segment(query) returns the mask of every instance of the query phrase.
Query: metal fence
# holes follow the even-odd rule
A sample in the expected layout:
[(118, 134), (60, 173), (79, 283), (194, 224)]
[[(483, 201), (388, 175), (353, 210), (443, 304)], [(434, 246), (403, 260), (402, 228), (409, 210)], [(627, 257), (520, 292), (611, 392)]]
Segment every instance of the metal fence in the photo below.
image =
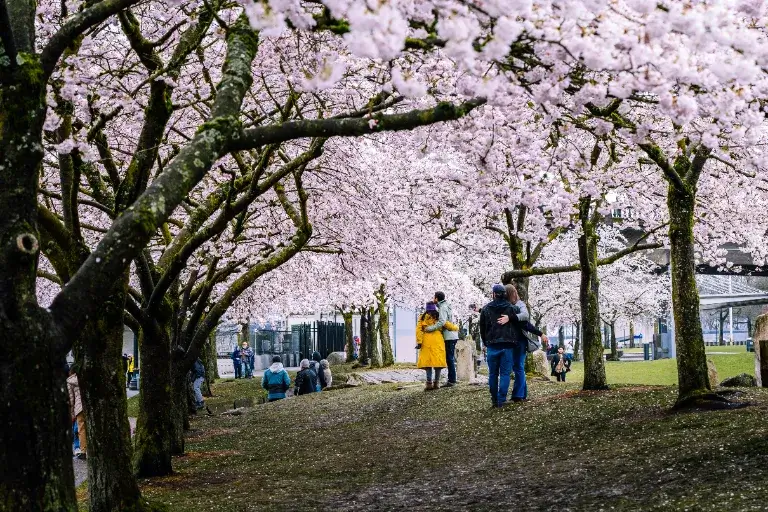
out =
[[(300, 358), (310, 358), (313, 352), (318, 351), (324, 359), (332, 352), (345, 350), (345, 327), (343, 323), (319, 321), (310, 324), (306, 323), (292, 326), (291, 331), (265, 330), (249, 330), (248, 342), (256, 355), (280, 355), (295, 354)], [(216, 334), (217, 354), (222, 357), (230, 356), (237, 344), (241, 343), (242, 334), (240, 326), (227, 326), (218, 330)]]

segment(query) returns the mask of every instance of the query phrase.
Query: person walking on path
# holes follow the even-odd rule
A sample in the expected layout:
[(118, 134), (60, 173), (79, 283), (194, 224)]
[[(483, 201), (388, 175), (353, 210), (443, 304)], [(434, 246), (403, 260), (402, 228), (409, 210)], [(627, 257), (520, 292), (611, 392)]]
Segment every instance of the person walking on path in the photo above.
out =
[(264, 373), (261, 384), (264, 389), (268, 391), (268, 402), (272, 402), (286, 398), (286, 393), (290, 387), (290, 378), (287, 372), (284, 368), (281, 359), (280, 355), (275, 355), (272, 359), (272, 364)]
[(76, 422), (79, 445), (79, 451), (77, 458), (84, 461), (87, 457), (87, 448), (86, 431), (85, 412), (82, 403), (78, 378), (74, 364), (66, 381), (69, 397), (70, 413), (73, 422)]
[(300, 370), (296, 377), (294, 393), (296, 396), (316, 392), (317, 380), (316, 374), (310, 369), (310, 364), (308, 359), (303, 359), (300, 363)]
[(204, 399), (201, 390), (201, 386), (205, 378), (205, 368), (201, 360), (197, 358), (193, 366), (192, 372), (194, 396), (195, 396), (195, 406), (198, 411), (205, 407)]
[(446, 300), (444, 292), (436, 291), (434, 298), (434, 302), (437, 306), (438, 310), (438, 321), (432, 325), (425, 327), (425, 332), (439, 332), (443, 335), (445, 353), (448, 372), (448, 380), (445, 387), (450, 387), (456, 385), (455, 347), (459, 337), (458, 331), (452, 331), (444, 328), (447, 322), (453, 322), (452, 309), (450, 303)]
[(254, 353), (252, 349), (248, 345), (247, 341), (242, 341), (242, 347), (240, 351), (241, 363), (243, 367), (244, 373), (244, 378), (248, 379), (252, 379)]
[(565, 355), (563, 347), (559, 347), (551, 362), (551, 376), (556, 376), (558, 382), (566, 382), (566, 373), (570, 371), (570, 362)]
[[(418, 354), (417, 367), (426, 371), (426, 383), (425, 390), (431, 390), (438, 389), (441, 371), (447, 365), (446, 346), (443, 335), (440, 331), (434, 330), (430, 331), (429, 327), (434, 326), (439, 320), (438, 306), (433, 302), (428, 302), (425, 311), (418, 320), (416, 328), (416, 335)], [(458, 331), (458, 327), (450, 321), (444, 323), (445, 328), (453, 332)]]
[(329, 367), (329, 363), (327, 359), (322, 359), (320, 362), (320, 372), (321, 372), (318, 376), (321, 382), (321, 388), (324, 389), (330, 388), (332, 385), (332, 373)]
[(486, 354), (489, 371), (489, 389), (493, 407), (503, 407), (507, 400), (507, 396), (510, 384), (510, 375), (513, 365), (513, 349), (516, 343), (510, 322), (498, 322), (505, 315), (509, 318), (514, 316), (517, 311), (507, 298), (507, 292), (503, 284), (495, 284), (492, 289), (493, 300), (482, 308), (479, 321), (480, 336), (486, 349)]
[(236, 344), (235, 347), (231, 357), (232, 357), (233, 365), (234, 369), (235, 379), (239, 379), (242, 378), (242, 364), (240, 352), (240, 347)]

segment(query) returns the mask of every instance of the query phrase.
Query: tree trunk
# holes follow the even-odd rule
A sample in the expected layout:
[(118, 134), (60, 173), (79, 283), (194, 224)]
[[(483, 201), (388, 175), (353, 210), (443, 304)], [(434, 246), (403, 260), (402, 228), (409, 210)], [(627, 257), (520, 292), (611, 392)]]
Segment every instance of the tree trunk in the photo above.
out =
[(565, 335), (564, 326), (560, 326), (558, 330), (558, 346), (561, 348), (565, 348)]
[(178, 363), (174, 360), (171, 370), (171, 406), (170, 410), (171, 422), (171, 453), (174, 455), (183, 455), (185, 451), (185, 444), (184, 433), (189, 427), (188, 383), (188, 379), (187, 372), (183, 372), (178, 369)]
[(579, 360), (579, 353), (581, 346), (581, 322), (576, 320), (575, 324), (575, 331), (574, 354), (574, 360)]
[(140, 477), (164, 476), (172, 473), (171, 444), (173, 429), (171, 422), (171, 399), (170, 326), (162, 326), (157, 322), (150, 322), (143, 329), (140, 338), (142, 357), (140, 408), (135, 436), (134, 471)]
[(360, 350), (359, 359), (362, 365), (370, 365), (369, 352), (369, 335), (370, 331), (368, 325), (369, 325), (366, 308), (361, 308), (360, 313)]
[(724, 325), (725, 319), (728, 315), (723, 315), (723, 311), (718, 311), (718, 343), (721, 347), (725, 345), (724, 334)]
[(381, 354), (379, 348), (377, 336), (378, 329), (376, 324), (373, 305), (368, 308), (368, 326), (369, 332), (368, 336), (369, 344), (369, 352), (371, 360), (371, 367), (381, 367), (382, 365)]
[[(77, 511), (72, 460), (72, 425), (68, 403), (64, 354), (59, 354), (51, 348), (58, 340), (50, 336), (55, 332), (44, 309), (32, 308), (22, 315), (8, 307), (12, 296), (0, 294), (0, 342), (3, 348), (0, 370), (2, 381), (0, 388), (0, 416), (2, 420), (0, 449), (0, 509), (12, 511), (40, 510)], [(34, 365), (29, 364), (29, 347), (37, 347)]]
[(382, 349), (383, 366), (390, 366), (394, 364), (394, 358), (390, 335), (389, 324), (389, 313), (387, 309), (384, 286), (382, 285), (377, 295), (379, 315), (379, 333)]
[(682, 193), (671, 184), (668, 189), (667, 205), (670, 219), (669, 230), (671, 257), (672, 297), (679, 384), (678, 393), (678, 403), (711, 389), (708, 374), (702, 328), (699, 315), (699, 296), (695, 281), (694, 226), (695, 189), (688, 193)]
[(619, 361), (618, 349), (616, 335), (615, 324), (615, 320), (608, 324), (610, 331), (610, 348), (611, 352), (610, 356), (610, 360), (615, 361)]
[(203, 393), (205, 397), (212, 397), (211, 383), (214, 383), (216, 378), (218, 378), (218, 361), (216, 347), (215, 335), (211, 334), (208, 338), (202, 348), (201, 359), (204, 365), (205, 371), (205, 377)]
[(584, 374), (583, 390), (599, 390), (608, 389), (603, 358), (603, 347), (600, 334), (599, 294), (599, 282), (597, 272), (597, 262), (598, 256), (597, 245), (598, 239), (595, 226), (589, 219), (590, 215), (590, 199), (586, 198), (581, 200), (580, 206), (583, 232), (578, 241), (581, 276), (580, 292), (581, 320), (583, 326)]
[(634, 324), (632, 320), (629, 323), (629, 347), (631, 348), (635, 348), (635, 344), (634, 337), (635, 336), (634, 329)]
[[(46, 85), (41, 78), (41, 65), (34, 55), (34, 3), (17, 2), (16, 7), (28, 10), (26, 28), (19, 18), (15, 37), (24, 37), (27, 28), (30, 39), (18, 49), (28, 53), (13, 67), (3, 66), (3, 84), (0, 88), (0, 415), (2, 422), (0, 446), (0, 508), (11, 510), (76, 510), (71, 445), (71, 424), (64, 368), (68, 342), (58, 331), (50, 314), (38, 305), (36, 295), (36, 273), (40, 246), (37, 225), (37, 195), (40, 167), (43, 155), (42, 129), (46, 110)], [(35, 347), (35, 360), (30, 364), (30, 347)]]
[(108, 298), (101, 302), (99, 318), (87, 323), (82, 335), (82, 366), (78, 374), (86, 421), (88, 468), (89, 511), (94, 512), (136, 509), (141, 508), (141, 497), (136, 479), (132, 471), (131, 464), (133, 453), (128, 419), (125, 376), (122, 371), (123, 319), (128, 277), (127, 272), (115, 282)]
[(353, 311), (347, 312), (342, 312), (345, 328), (345, 342), (346, 362), (350, 363), (354, 361), (354, 348), (353, 321)]

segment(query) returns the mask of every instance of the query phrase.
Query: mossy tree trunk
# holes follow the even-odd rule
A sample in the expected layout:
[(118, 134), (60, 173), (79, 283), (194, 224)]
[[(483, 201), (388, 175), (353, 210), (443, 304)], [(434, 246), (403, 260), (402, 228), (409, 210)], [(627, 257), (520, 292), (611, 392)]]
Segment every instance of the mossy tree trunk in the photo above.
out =
[(677, 354), (679, 392), (678, 403), (711, 390), (708, 374), (703, 335), (699, 313), (700, 303), (695, 278), (695, 256), (694, 247), (695, 241), (693, 232), (696, 191), (695, 185), (689, 185), (689, 190), (681, 190), (672, 183), (668, 188), (667, 205), (670, 218), (669, 230), (671, 261), (673, 312), (675, 322), (674, 331)]
[(619, 359), (615, 325), (616, 325), (616, 320), (611, 321), (613, 322), (608, 322), (607, 324), (609, 328), (610, 350), (611, 350), (610, 357), (610, 361), (618, 361)]
[(629, 326), (629, 347), (631, 348), (635, 348), (635, 343), (634, 338), (635, 334), (634, 329), (634, 321), (630, 319)]
[[(8, 510), (56, 510), (73, 511), (77, 509), (71, 451), (71, 424), (66, 387), (65, 358), (69, 343), (65, 335), (58, 328), (50, 312), (38, 306), (36, 295), (36, 274), (40, 247), (37, 223), (37, 194), (40, 165), (43, 155), (42, 129), (46, 110), (46, 85), (39, 60), (34, 54), (34, 38), (35, 2), (8, 2), (18, 10), (9, 14), (16, 29), (14, 34), (2, 34), (9, 41), (13, 38), (16, 50), (24, 53), (17, 63), (11, 52), (10, 65), (0, 64), (0, 376), (0, 419), (0, 508)], [(29, 359), (30, 347), (34, 347), (36, 356), (32, 365)]]
[(367, 309), (363, 306), (360, 310), (360, 350), (359, 359), (362, 364), (366, 365), (370, 364), (369, 355), (369, 334), (370, 336), (369, 321), (367, 315)]
[(354, 345), (353, 322), (353, 311), (342, 311), (342, 315), (344, 320), (345, 330), (345, 342), (346, 362), (350, 363), (354, 361), (354, 352), (355, 348)]
[(206, 343), (203, 346), (201, 357), (205, 368), (205, 389), (204, 396), (209, 397), (213, 396), (211, 386), (218, 377), (218, 362), (215, 337), (214, 333), (208, 336)]
[(384, 285), (381, 285), (377, 293), (378, 310), (379, 314), (378, 323), (378, 329), (382, 350), (382, 360), (383, 366), (390, 366), (394, 364), (394, 358), (389, 327), (389, 314), (386, 302), (386, 293)]
[(170, 340), (171, 336), (169, 323), (149, 322), (141, 329), (140, 348), (142, 355), (142, 376), (139, 414), (135, 436), (135, 450), (133, 464), (135, 473), (141, 477), (165, 476), (172, 473), (171, 442), (173, 432), (171, 426), (171, 400), (170, 391), (171, 387)]
[(597, 264), (598, 254), (597, 247), (598, 239), (595, 222), (593, 216), (590, 197), (580, 199), (580, 215), (583, 232), (578, 241), (581, 278), (580, 290), (581, 322), (583, 327), (584, 369), (584, 375), (583, 390), (599, 390), (608, 389), (603, 358), (603, 348), (600, 334), (599, 291), (599, 282), (597, 272)]
[(579, 357), (581, 346), (581, 322), (579, 321), (574, 322), (575, 330), (574, 355), (574, 359), (578, 361)]
[(377, 335), (379, 330), (377, 325), (373, 306), (370, 306), (367, 311), (368, 320), (367, 324), (368, 328), (369, 352), (371, 363), (371, 367), (381, 367), (382, 365), (381, 353), (379, 347)]
[(127, 404), (125, 390), (125, 377), (122, 371), (123, 319), (125, 307), (125, 296), (128, 277), (127, 272), (117, 280), (109, 297), (101, 303), (100, 318), (96, 321), (87, 323), (82, 336), (82, 366), (79, 376), (87, 426), (89, 510), (96, 512), (107, 512), (140, 508), (141, 496), (131, 466), (133, 451), (127, 414)]

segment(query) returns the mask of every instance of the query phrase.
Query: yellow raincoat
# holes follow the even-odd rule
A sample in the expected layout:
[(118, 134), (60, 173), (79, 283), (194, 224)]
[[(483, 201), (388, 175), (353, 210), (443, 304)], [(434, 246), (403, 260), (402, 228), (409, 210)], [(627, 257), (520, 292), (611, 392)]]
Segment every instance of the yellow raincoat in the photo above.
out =
[[(426, 333), (422, 327), (433, 325), (436, 321), (429, 315), (420, 317), (416, 327), (416, 339), (421, 348), (418, 355), (417, 368), (445, 368), (447, 365), (446, 361), (445, 344), (441, 330)], [(458, 331), (458, 326), (450, 322), (446, 322), (443, 328), (452, 331)]]

